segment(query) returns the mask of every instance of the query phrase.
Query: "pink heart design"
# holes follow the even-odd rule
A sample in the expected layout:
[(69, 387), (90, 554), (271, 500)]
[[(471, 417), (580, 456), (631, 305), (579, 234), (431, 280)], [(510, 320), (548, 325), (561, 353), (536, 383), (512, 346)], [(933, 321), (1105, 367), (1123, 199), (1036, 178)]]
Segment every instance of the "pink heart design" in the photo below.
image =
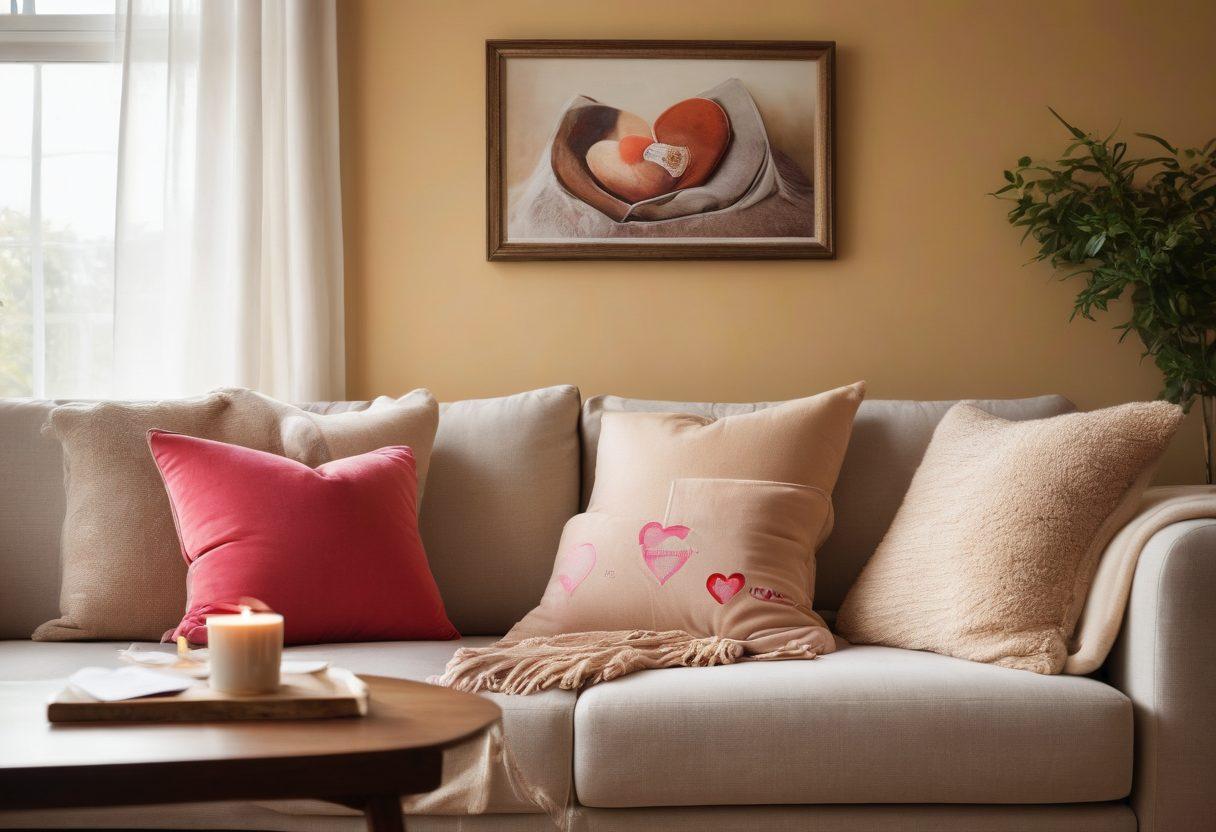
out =
[(669, 549), (661, 548), (661, 544), (672, 538), (684, 541), (691, 531), (688, 527), (677, 525), (665, 527), (660, 523), (652, 521), (643, 526), (639, 533), (639, 544), (641, 545), (643, 558), (646, 565), (662, 585), (684, 566), (690, 557), (695, 554), (695, 550), (689, 548), (677, 549)]
[(719, 604), (725, 604), (733, 598), (743, 587), (745, 583), (745, 577), (740, 572), (727, 576), (720, 573), (713, 573), (707, 577), (706, 586), (709, 593)]
[(563, 555), (561, 569), (557, 577), (559, 582), (567, 594), (572, 594), (593, 569), (597, 559), (596, 548), (590, 543), (582, 543)]

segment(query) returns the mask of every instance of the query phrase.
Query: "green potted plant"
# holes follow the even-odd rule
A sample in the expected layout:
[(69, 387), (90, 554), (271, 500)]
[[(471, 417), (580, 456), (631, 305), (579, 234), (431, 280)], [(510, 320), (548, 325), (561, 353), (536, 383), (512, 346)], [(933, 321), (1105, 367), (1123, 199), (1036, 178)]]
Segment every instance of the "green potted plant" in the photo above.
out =
[(1203, 420), (1206, 481), (1213, 483), (1213, 432), (1216, 422), (1216, 138), (1201, 148), (1180, 149), (1153, 134), (1136, 133), (1164, 148), (1165, 154), (1134, 159), (1127, 155), (1127, 144), (1111, 135), (1101, 138), (1078, 129), (1050, 110), (1074, 138), (1055, 162), (1036, 162), (1024, 155), (1013, 170), (1004, 171), (1006, 184), (993, 194), (1014, 203), (1007, 219), (1039, 245), (1032, 261), (1047, 260), (1061, 272), (1060, 279), (1081, 278), (1084, 283), (1075, 300), (1072, 315), (1091, 319), (1121, 297), (1129, 295), (1131, 311), (1127, 319), (1117, 324), (1121, 340), (1134, 333), (1165, 378), (1160, 397), (1189, 408), (1199, 399)]

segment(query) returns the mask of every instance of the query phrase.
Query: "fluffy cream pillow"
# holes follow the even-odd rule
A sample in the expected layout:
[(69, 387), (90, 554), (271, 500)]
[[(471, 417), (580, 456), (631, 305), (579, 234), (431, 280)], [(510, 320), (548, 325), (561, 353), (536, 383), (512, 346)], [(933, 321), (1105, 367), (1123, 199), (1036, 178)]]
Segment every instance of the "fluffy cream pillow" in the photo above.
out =
[(180, 620), (186, 604), (186, 570), (163, 483), (147, 447), (146, 431), (155, 428), (280, 454), (314, 467), (333, 459), (369, 451), (388, 444), (407, 444), (415, 451), (420, 487), (425, 475), (438, 419), (438, 405), (428, 391), (417, 390), (397, 400), (381, 399), (364, 412), (317, 415), (247, 390), (233, 389), (185, 400), (134, 403), (110, 402), (61, 405), (51, 413), (49, 427), (63, 445), (67, 508), (62, 535), (60, 617), (38, 627), (32, 638), (49, 641), (104, 639), (157, 640)]
[(1153, 401), (1024, 422), (1009, 422), (963, 402), (952, 408), (939, 424), (893, 523), (846, 598), (835, 621), (838, 633), (849, 641), (924, 650), (1041, 673), (1059, 673), (1101, 551), (1132, 510), (1183, 415), (1176, 405)]

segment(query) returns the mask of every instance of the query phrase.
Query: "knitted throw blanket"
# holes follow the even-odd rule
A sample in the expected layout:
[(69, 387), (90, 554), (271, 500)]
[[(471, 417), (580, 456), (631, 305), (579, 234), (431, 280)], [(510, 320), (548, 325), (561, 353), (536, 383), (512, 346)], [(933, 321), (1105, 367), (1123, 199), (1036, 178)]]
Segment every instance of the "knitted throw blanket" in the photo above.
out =
[(501, 640), (487, 647), (458, 649), (441, 676), (429, 678), (429, 682), (471, 692), (484, 691), (511, 694), (529, 694), (552, 688), (575, 690), (642, 670), (672, 667), (705, 667), (730, 664), (745, 660), (813, 659), (817, 654), (812, 648), (792, 641), (772, 650), (751, 654), (748, 642), (713, 636), (699, 638), (680, 630), (658, 631), (635, 630), (631, 631), (599, 631)]

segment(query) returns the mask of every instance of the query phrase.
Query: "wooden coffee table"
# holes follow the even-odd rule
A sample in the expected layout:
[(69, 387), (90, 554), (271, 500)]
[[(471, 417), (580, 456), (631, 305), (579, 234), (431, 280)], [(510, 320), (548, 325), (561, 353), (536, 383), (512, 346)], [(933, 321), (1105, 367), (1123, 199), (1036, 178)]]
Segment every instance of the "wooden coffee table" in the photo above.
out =
[(365, 675), (370, 695), (369, 715), (361, 718), (279, 721), (172, 724), (130, 723), (49, 724), (44, 713), (50, 689), (46, 683), (9, 683), (0, 688), (0, 809), (42, 809), (226, 800), (320, 799), (362, 810), (372, 832), (396, 832), (404, 829), (399, 797), (431, 791), (440, 785), (442, 750), (478, 735), (502, 716), (498, 706), (483, 697), (423, 683)]

